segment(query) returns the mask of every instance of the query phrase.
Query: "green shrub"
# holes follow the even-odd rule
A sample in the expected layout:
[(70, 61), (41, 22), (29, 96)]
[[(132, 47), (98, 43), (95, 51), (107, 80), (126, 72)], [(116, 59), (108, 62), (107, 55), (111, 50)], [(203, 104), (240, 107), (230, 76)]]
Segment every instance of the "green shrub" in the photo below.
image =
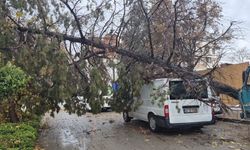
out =
[(19, 117), (18, 113), (23, 105), (22, 101), (20, 100), (21, 96), (20, 92), (24, 90), (28, 83), (30, 79), (26, 74), (21, 68), (17, 67), (9, 62), (5, 65), (6, 66), (0, 68), (0, 106), (1, 106), (0, 110), (1, 116), (0, 121), (6, 119), (14, 123), (16, 123), (20, 121), (20, 117)]
[(27, 150), (33, 150), (35, 145), (38, 134), (38, 132), (37, 130), (39, 126), (39, 121), (37, 120), (33, 121), (32, 121), (20, 123), (4, 123), (0, 124), (0, 150), (20, 150), (18, 149)]
[(3, 98), (7, 98), (10, 96), (11, 96), (16, 93), (20, 90), (25, 87), (29, 80), (29, 78), (21, 68), (17, 67), (9, 62), (4, 67), (0, 68), (0, 97)]

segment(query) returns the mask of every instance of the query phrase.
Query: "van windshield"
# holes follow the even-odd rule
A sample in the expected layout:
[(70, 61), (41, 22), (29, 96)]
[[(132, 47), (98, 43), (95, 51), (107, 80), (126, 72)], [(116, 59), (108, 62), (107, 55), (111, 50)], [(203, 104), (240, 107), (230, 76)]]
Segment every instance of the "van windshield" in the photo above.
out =
[(202, 98), (207, 98), (208, 96), (207, 88), (206, 83), (205, 81), (195, 81), (198, 82), (199, 90), (195, 92), (194, 90), (190, 90), (186, 89), (184, 84), (183, 81), (171, 81), (169, 82), (170, 92), (170, 98), (171, 100), (182, 99), (195, 99), (199, 97)]

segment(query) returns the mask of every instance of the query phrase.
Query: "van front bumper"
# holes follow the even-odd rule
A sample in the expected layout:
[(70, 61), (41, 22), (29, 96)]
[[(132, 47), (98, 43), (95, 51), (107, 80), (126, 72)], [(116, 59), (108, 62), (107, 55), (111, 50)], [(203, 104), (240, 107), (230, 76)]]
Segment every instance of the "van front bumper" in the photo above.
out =
[(186, 123), (176, 123), (174, 124), (170, 123), (169, 119), (161, 116), (157, 116), (156, 118), (156, 122), (159, 127), (168, 128), (181, 128), (194, 127), (198, 127), (206, 125), (210, 125), (215, 124), (215, 119), (211, 119), (213, 120), (206, 122), (202, 122)]

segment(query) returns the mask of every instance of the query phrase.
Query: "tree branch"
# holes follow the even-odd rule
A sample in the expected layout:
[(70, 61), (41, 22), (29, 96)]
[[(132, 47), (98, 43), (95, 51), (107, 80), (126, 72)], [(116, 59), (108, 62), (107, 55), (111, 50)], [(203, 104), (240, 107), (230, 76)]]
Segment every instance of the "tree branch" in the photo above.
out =
[(69, 10), (73, 16), (75, 21), (81, 37), (82, 38), (84, 39), (85, 38), (83, 34), (80, 22), (76, 14), (73, 9), (69, 6), (68, 1), (60, 0)]
[[(196, 72), (193, 72), (181, 67), (170, 64), (163, 60), (159, 58), (153, 58), (145, 54), (138, 53), (124, 49), (119, 49), (103, 43), (89, 40), (85, 38), (71, 36), (69, 35), (59, 33), (48, 31), (43, 32), (43, 31), (37, 29), (33, 29), (24, 27), (17, 27), (17, 29), (21, 32), (26, 32), (34, 34), (44, 34), (48, 36), (49, 37), (54, 37), (62, 40), (66, 40), (71, 42), (80, 43), (84, 45), (93, 46), (97, 48), (102, 49), (106, 52), (107, 49), (110, 49), (120, 55), (128, 57), (143, 63), (150, 64), (154, 64), (162, 68), (167, 72), (171, 72), (177, 75), (181, 78), (188, 80), (189, 79), (202, 78), (204, 77)], [(219, 84), (219, 82), (212, 82), (215, 88), (219, 93), (226, 94), (234, 98), (237, 98), (237, 90), (227, 85), (223, 84)]]
[(147, 12), (145, 8), (142, 0), (139, 0), (141, 8), (142, 8), (145, 18), (147, 23), (148, 35), (150, 45), (151, 55), (152, 59), (154, 56), (154, 50), (152, 41), (151, 30), (150, 23), (150, 19)]
[(208, 42), (204, 45), (198, 48), (197, 51), (200, 50), (205, 47), (219, 40), (223, 37), (229, 32), (232, 27), (234, 22), (231, 22), (229, 27), (227, 28), (225, 32), (224, 32), (218, 37)]

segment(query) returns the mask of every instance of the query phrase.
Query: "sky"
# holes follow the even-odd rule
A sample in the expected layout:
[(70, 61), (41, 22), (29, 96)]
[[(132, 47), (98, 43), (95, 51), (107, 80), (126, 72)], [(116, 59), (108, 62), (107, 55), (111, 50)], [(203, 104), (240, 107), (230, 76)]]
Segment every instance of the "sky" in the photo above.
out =
[(232, 46), (236, 49), (238, 49), (246, 47), (249, 51), (250, 53), (250, 0), (218, 0), (216, 1), (220, 2), (223, 9), (223, 21), (226, 26), (227, 23), (228, 25), (231, 20), (240, 22), (239, 26), (241, 30), (241, 32), (237, 33), (241, 36), (243, 36), (239, 39), (235, 40), (235, 41)]

